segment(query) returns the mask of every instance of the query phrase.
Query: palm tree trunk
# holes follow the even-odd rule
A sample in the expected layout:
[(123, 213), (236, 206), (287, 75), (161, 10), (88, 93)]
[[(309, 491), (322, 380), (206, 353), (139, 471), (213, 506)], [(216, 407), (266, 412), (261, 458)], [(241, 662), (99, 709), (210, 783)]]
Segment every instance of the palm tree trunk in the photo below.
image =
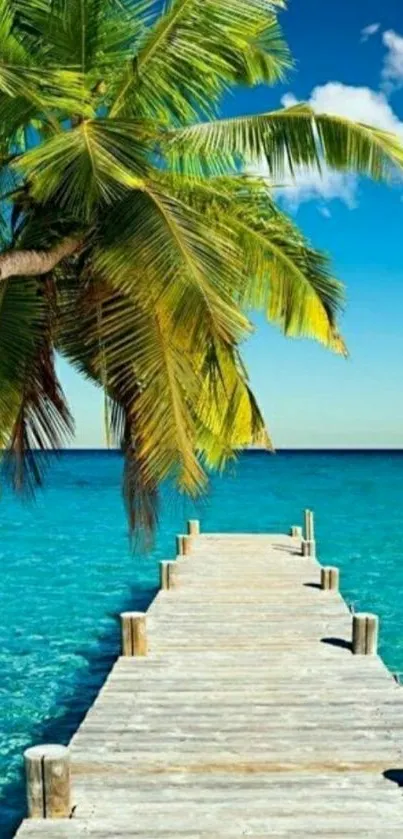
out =
[(48, 250), (13, 250), (0, 254), (0, 281), (8, 278), (12, 276), (33, 276), (46, 274), (52, 270), (61, 260), (77, 251), (83, 241), (75, 237), (66, 237), (59, 242), (52, 248)]

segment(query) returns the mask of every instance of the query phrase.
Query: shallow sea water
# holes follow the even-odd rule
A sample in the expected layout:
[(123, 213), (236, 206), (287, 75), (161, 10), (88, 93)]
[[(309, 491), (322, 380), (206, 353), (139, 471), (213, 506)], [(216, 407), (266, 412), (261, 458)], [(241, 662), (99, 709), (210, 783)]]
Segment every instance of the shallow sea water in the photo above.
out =
[(290, 525), (301, 523), (303, 507), (314, 508), (320, 561), (340, 566), (343, 596), (357, 609), (376, 611), (381, 617), (381, 653), (391, 670), (403, 672), (403, 452), (284, 452), (273, 456), (257, 452), (244, 453), (236, 466), (230, 468), (224, 477), (214, 477), (208, 497), (195, 508), (168, 489), (164, 490), (160, 526), (155, 548), (148, 557), (134, 556), (129, 550), (124, 512), (120, 496), (121, 460), (117, 453), (68, 452), (52, 462), (46, 487), (33, 504), (23, 504), (4, 491), (0, 501), (0, 838), (7, 839), (12, 836), (24, 809), (21, 754), (28, 745), (45, 741), (67, 742), (96, 694), (117, 653), (119, 641), (118, 614), (126, 608), (145, 608), (156, 592), (159, 560), (174, 556), (174, 533), (181, 532), (188, 516), (200, 515), (204, 531), (287, 531)]

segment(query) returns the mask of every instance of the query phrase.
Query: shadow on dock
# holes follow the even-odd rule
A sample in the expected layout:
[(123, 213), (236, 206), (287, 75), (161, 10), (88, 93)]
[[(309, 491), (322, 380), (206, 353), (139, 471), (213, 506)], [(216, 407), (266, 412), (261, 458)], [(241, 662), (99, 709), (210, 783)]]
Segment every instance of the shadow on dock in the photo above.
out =
[[(115, 629), (112, 634), (109, 628), (97, 636), (97, 647), (79, 648), (74, 651), (87, 661), (88, 665), (84, 672), (79, 673), (68, 696), (61, 690), (57, 698), (49, 719), (34, 727), (31, 736), (23, 748), (42, 743), (55, 743), (67, 745), (96, 698), (107, 676), (120, 652), (120, 638), (119, 613), (127, 609), (145, 611), (156, 596), (158, 589), (154, 587), (141, 589), (138, 583), (131, 589), (130, 593), (117, 612), (109, 615), (115, 620)], [(0, 824), (0, 839), (12, 839), (21, 821), (25, 816), (25, 786), (22, 759), (19, 776), (4, 786), (0, 794), (0, 810), (2, 817)], [(57, 709), (61, 705), (64, 709), (62, 715), (57, 717)]]
[(301, 549), (295, 546), (291, 546), (277, 543), (273, 543), (273, 547), (276, 551), (281, 552), (287, 553), (289, 555), (291, 554), (297, 556), (301, 556)]
[(341, 638), (335, 637), (327, 637), (321, 639), (321, 643), (340, 648), (345, 649), (352, 651), (352, 647), (351, 642)]
[(384, 778), (394, 783), (399, 787), (403, 787), (403, 769), (392, 769), (385, 770), (383, 773)]

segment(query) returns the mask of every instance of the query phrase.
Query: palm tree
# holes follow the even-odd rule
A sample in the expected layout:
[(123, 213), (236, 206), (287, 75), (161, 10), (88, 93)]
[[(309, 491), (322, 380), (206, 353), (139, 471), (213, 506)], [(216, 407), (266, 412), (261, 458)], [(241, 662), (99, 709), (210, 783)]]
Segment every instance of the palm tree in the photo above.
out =
[(0, 0), (0, 155), (1, 159), (0, 350), (0, 443), (9, 453), (4, 462), (15, 488), (31, 489), (42, 481), (42, 459), (32, 454), (36, 449), (59, 448), (73, 429), (73, 421), (55, 372), (55, 351), (66, 357), (84, 375), (104, 389), (107, 435), (123, 449), (125, 457), (124, 489), (131, 527), (153, 527), (159, 483), (172, 476), (180, 489), (194, 495), (205, 487), (207, 466), (222, 466), (237, 446), (270, 440), (241, 359), (240, 346), (251, 330), (248, 312), (259, 309), (289, 336), (310, 336), (339, 353), (345, 349), (336, 324), (344, 293), (323, 255), (313, 249), (288, 217), (275, 204), (267, 179), (254, 174), (263, 160), (274, 184), (301, 165), (320, 168), (320, 164), (382, 178), (403, 161), (403, 149), (392, 135), (348, 120), (315, 113), (305, 103), (270, 113), (224, 120), (217, 118), (222, 93), (237, 85), (275, 84), (293, 64), (276, 19), (283, 0), (170, 0), (159, 16), (154, 0)]

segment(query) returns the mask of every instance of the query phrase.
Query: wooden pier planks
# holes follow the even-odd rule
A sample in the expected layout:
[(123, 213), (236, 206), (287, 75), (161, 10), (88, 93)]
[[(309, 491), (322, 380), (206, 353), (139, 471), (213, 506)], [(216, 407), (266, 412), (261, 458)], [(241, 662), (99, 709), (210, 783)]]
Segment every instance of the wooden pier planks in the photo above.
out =
[(147, 616), (149, 657), (119, 659), (71, 744), (74, 812), (72, 820), (25, 821), (17, 834), (19, 838), (67, 839), (129, 837), (140, 839), (238, 839), (245, 836), (260, 838), (382, 839), (403, 837), (403, 798), (397, 782), (402, 769), (403, 693), (378, 656), (353, 656), (350, 651), (351, 615), (337, 592), (319, 590), (320, 568), (316, 560), (298, 556), (296, 539), (280, 536), (207, 535), (194, 537), (192, 554), (178, 560), (173, 576), (174, 588), (159, 593)]

